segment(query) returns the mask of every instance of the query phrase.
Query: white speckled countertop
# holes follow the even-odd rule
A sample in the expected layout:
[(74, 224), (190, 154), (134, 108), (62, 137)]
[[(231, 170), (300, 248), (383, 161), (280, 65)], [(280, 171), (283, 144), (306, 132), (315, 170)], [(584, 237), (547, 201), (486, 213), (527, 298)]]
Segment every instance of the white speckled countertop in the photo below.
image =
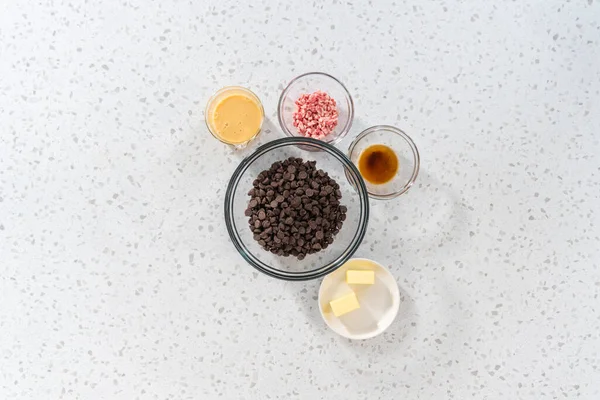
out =
[[(2, 399), (580, 399), (600, 399), (600, 3), (596, 0), (571, 1), (461, 2), (284, 2), (148, 1), (28, 2), (5, 0), (0, 5), (0, 394)], [(357, 116), (350, 137), (369, 126), (384, 123), (399, 126), (413, 137), (422, 154), (421, 173), (413, 190), (395, 201), (373, 203), (368, 235), (357, 255), (376, 259), (390, 268), (400, 284), (403, 300), (397, 320), (385, 334), (370, 340), (353, 342), (334, 335), (321, 320), (315, 301), (319, 282), (295, 283), (270, 279), (245, 264), (228, 239), (221, 214), (226, 181), (246, 152), (237, 152), (212, 139), (203, 124), (203, 108), (209, 95), (223, 85), (247, 85), (263, 99), (268, 118), (260, 143), (282, 136), (276, 122), (276, 104), (281, 89), (293, 76), (312, 70), (325, 70), (342, 80), (354, 96)], [(339, 147), (346, 150), (349, 137)]]

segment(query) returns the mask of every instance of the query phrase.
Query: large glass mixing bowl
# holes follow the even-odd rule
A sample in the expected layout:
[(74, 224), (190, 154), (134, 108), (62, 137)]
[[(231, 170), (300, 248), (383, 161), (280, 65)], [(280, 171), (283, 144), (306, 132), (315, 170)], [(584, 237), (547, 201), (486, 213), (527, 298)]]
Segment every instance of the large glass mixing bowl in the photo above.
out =
[[(310, 280), (328, 274), (344, 264), (355, 253), (362, 241), (366, 232), (369, 216), (369, 201), (366, 186), (357, 168), (340, 150), (322, 141), (309, 138), (291, 137), (276, 140), (259, 147), (253, 154), (243, 160), (235, 171), (228, 185), (225, 197), (225, 220), (227, 229), (234, 246), (248, 263), (265, 274), (285, 280)], [(293, 256), (285, 257), (273, 254), (261, 248), (254, 238), (248, 223), (248, 217), (244, 214), (250, 199), (248, 192), (253, 186), (253, 182), (260, 172), (269, 168), (272, 163), (285, 160), (290, 157), (298, 157), (306, 161), (316, 161), (316, 167), (325, 171), (339, 184), (342, 195), (341, 204), (347, 206), (347, 217), (341, 229), (334, 238), (334, 242), (325, 249), (317, 253), (308, 255), (302, 261)]]

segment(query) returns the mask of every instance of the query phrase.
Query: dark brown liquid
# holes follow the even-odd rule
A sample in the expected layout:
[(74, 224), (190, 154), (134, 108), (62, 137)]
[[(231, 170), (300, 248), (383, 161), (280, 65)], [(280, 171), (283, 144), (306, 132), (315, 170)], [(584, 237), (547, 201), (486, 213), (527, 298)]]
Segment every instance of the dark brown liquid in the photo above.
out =
[(398, 159), (395, 153), (390, 147), (381, 144), (377, 144), (369, 147), (361, 153), (358, 163), (359, 170), (364, 179), (373, 184), (382, 184), (391, 180), (397, 173), (399, 164)]

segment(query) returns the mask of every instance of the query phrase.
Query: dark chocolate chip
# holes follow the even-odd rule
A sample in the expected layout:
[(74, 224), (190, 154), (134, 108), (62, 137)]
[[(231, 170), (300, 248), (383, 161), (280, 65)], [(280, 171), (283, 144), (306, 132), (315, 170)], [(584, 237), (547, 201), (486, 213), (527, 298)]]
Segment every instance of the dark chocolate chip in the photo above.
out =
[(248, 193), (249, 199), (248, 206), (244, 213), (248, 220), (254, 239), (266, 250), (281, 256), (294, 256), (301, 260), (308, 254), (313, 254), (325, 248), (333, 242), (334, 236), (341, 228), (346, 217), (347, 207), (339, 205), (341, 197), (340, 187), (324, 170), (317, 170), (315, 161), (304, 162), (300, 159), (291, 157), (285, 160), (273, 163), (270, 169), (260, 172)]

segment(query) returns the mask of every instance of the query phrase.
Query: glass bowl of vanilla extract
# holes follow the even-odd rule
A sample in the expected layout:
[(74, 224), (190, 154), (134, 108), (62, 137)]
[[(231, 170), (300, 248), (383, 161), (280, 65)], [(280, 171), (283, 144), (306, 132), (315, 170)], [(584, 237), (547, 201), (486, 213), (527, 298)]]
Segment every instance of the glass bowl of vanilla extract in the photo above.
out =
[(395, 198), (408, 191), (417, 178), (420, 166), (420, 157), (417, 147), (412, 139), (403, 131), (395, 127), (387, 125), (378, 125), (368, 128), (359, 134), (349, 147), (348, 156), (357, 167), (366, 185), (369, 197), (378, 200), (387, 200)]

